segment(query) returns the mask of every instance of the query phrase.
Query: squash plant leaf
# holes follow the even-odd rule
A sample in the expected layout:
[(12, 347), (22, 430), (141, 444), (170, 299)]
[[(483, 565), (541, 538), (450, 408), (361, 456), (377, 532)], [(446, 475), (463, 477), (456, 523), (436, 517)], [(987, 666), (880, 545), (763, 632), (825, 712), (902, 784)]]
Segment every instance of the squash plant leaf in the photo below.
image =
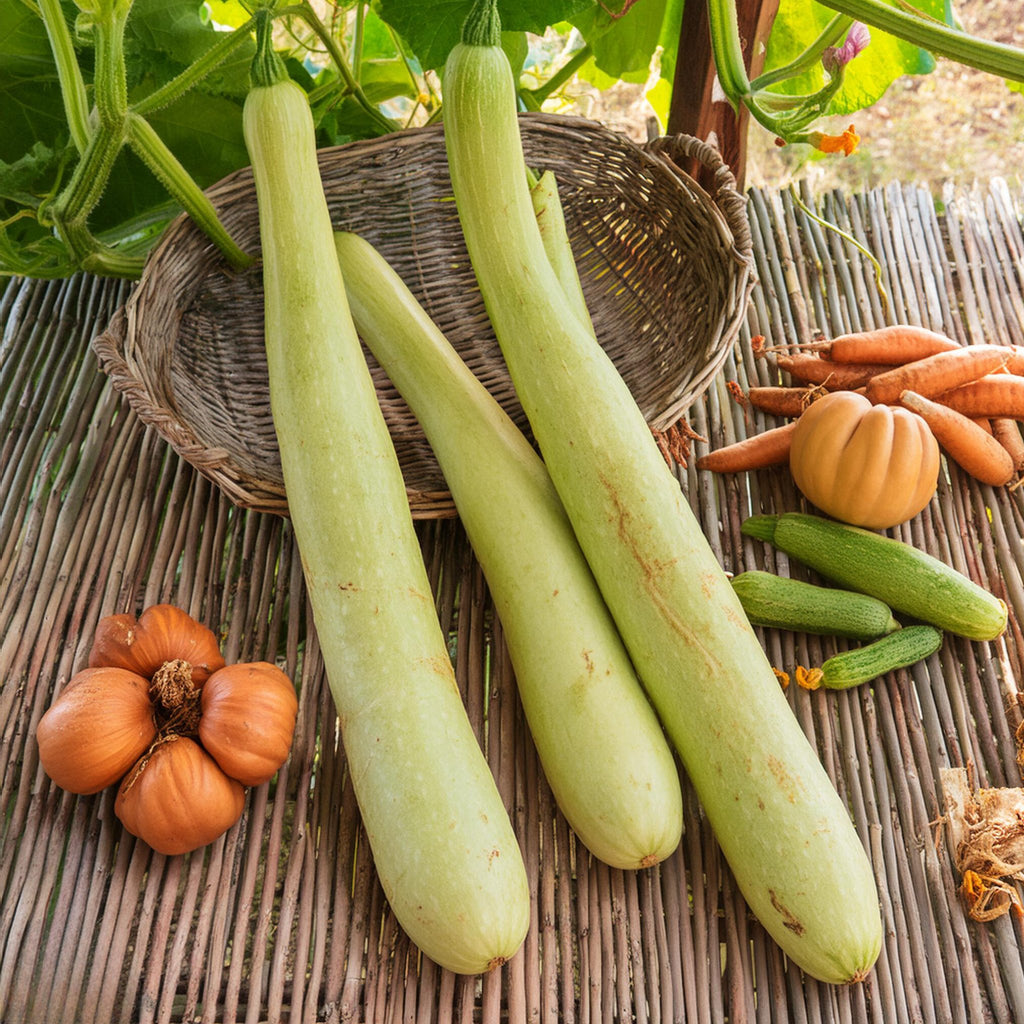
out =
[(645, 0), (632, 6), (620, 16), (612, 17), (605, 7), (595, 7), (577, 16), (574, 23), (594, 52), (594, 61), (597, 68), (613, 79), (621, 78), (628, 81), (646, 81), (652, 57), (659, 43), (667, 0)]
[[(472, 6), (472, 0), (379, 0), (378, 10), (382, 19), (394, 28), (417, 56), (423, 68), (429, 70), (442, 68), (452, 47), (459, 41), (463, 24)], [(571, 21), (574, 14), (595, 7), (593, 0), (499, 0), (499, 13), (503, 30), (509, 32), (523, 31), (542, 35), (549, 26), (561, 21)]]
[[(876, 103), (895, 80), (904, 75), (916, 75), (930, 73), (936, 65), (934, 57), (926, 51), (877, 29), (871, 29), (871, 43), (847, 65), (843, 84), (832, 99), (827, 111), (827, 115), (847, 115)], [(810, 0), (780, 0), (779, 11), (773, 25), (766, 52), (765, 71), (784, 66), (796, 59), (835, 16), (835, 12)], [(814, 93), (825, 84), (824, 74), (820, 63), (809, 71), (774, 87), (772, 91), (793, 95)], [(948, 23), (949, 13), (944, 0), (915, 0), (915, 6), (926, 15)]]
[(664, 126), (667, 120), (682, 14), (683, 0), (646, 0), (634, 4), (619, 16), (611, 16), (605, 8), (598, 6), (575, 17), (576, 26), (593, 51), (594, 59), (581, 69), (579, 76), (601, 90), (609, 88), (618, 80), (639, 83), (648, 82), (654, 60), (658, 59), (658, 77), (648, 90), (647, 99)]

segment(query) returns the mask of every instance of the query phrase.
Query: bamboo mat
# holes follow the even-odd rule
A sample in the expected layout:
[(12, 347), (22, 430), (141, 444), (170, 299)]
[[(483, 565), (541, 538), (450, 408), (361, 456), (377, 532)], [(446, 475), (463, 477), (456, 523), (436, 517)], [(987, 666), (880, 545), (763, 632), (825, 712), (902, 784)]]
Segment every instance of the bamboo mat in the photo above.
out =
[[(417, 957), (385, 906), (360, 828), (288, 523), (236, 509), (140, 423), (100, 375), (88, 346), (127, 294), (125, 285), (80, 277), (57, 283), (12, 281), (0, 297), (0, 403), (3, 431), (0, 477), (0, 727), (4, 754), (0, 859), (0, 1019), (6, 1024), (80, 1022), (590, 1022), (1007, 1022), (1024, 1020), (1023, 932), (1010, 915), (983, 925), (969, 919), (956, 891), (959, 881), (941, 826), (940, 768), (971, 764), (981, 785), (1019, 785), (1015, 742), (1024, 640), (1023, 494), (976, 485), (951, 466), (928, 510), (894, 534), (934, 553), (1005, 598), (1012, 614), (1008, 634), (990, 645), (948, 640), (927, 662), (849, 692), (786, 691), (792, 707), (846, 801), (876, 870), (886, 931), (881, 958), (864, 984), (823, 986), (788, 966), (741, 901), (691, 790), (686, 787), (686, 831), (676, 855), (643, 873), (612, 870), (587, 858), (556, 811), (531, 746), (487, 590), (457, 520), (420, 521), (418, 529), (466, 703), (516, 825), (531, 878), (534, 923), (522, 951), (500, 971), (478, 978), (456, 977)], [(221, 632), (228, 661), (278, 658), (300, 687), (300, 714), (292, 756), (273, 783), (250, 792), (242, 822), (201, 854), (166, 859), (125, 835), (113, 815), (113, 793), (78, 798), (52, 788), (39, 768), (33, 736), (38, 718), (85, 658), (98, 617), (162, 601), (177, 602)], [(806, 214), (790, 193), (751, 192), (748, 206), (760, 276), (741, 335), (718, 379), (688, 414), (691, 426), (717, 446), (768, 424), (730, 398), (727, 381), (768, 383), (768, 367), (752, 355), (750, 338), (763, 334), (770, 345), (899, 319), (921, 322), (966, 342), (1024, 343), (1024, 241), (1020, 193), (998, 181), (984, 188), (949, 189), (938, 208), (921, 189), (894, 187), (852, 197), (803, 195), (803, 200), (874, 251), (891, 306), (883, 310), (871, 263), (850, 242)], [(738, 532), (745, 514), (801, 507), (786, 471), (714, 479), (690, 467), (677, 474), (724, 568), (803, 572)], [(776, 667), (816, 664), (835, 649), (835, 642), (765, 630), (763, 640)]]

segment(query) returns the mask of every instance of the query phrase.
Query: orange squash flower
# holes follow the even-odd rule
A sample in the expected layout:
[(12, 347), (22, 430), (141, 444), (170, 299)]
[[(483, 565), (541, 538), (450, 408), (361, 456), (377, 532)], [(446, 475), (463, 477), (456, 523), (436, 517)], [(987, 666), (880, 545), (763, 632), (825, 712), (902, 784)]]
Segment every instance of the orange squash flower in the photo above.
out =
[(856, 152), (861, 138), (856, 131), (854, 126), (850, 125), (841, 135), (832, 135), (819, 132), (810, 132), (807, 140), (818, 149), (825, 153), (842, 153), (847, 157)]

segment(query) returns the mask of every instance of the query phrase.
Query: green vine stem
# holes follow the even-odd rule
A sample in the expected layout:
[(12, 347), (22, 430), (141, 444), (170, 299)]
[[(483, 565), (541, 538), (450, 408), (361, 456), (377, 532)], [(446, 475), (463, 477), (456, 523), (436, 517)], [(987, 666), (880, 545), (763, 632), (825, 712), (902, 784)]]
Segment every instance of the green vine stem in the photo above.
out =
[(88, 145), (89, 133), (89, 108), (86, 87), (76, 55), (70, 31), (64, 17), (59, 0), (40, 0), (40, 12), (55, 60), (65, 113), (73, 145), (82, 154)]
[(144, 115), (167, 106), (181, 97), (242, 45), (250, 41), (256, 19), (252, 18), (244, 24), (223, 36), (200, 57), (176, 77), (151, 93), (134, 103), (131, 108), (135, 114)]
[(935, 20), (903, 11), (879, 0), (821, 0), (822, 5), (839, 13), (797, 61), (760, 77), (754, 84), (749, 81), (739, 33), (735, 0), (708, 0), (708, 12), (713, 56), (720, 85), (735, 110), (744, 105), (757, 122), (786, 142), (808, 142), (827, 151), (852, 151), (857, 141), (850, 129), (851, 140), (807, 131), (807, 125), (826, 111), (831, 97), (841, 83), (842, 67), (817, 94), (788, 98), (765, 91), (765, 87), (804, 69), (817, 49), (819, 57), (831, 38), (837, 38), (843, 23), (848, 27), (852, 19), (901, 38), (928, 51), (1005, 78), (1024, 81), (1024, 50), (975, 38)]
[(87, 220), (103, 193), (116, 158), (124, 143), (124, 136), (120, 125), (99, 125), (90, 136), (88, 143), (66, 186), (47, 209), (54, 225), (77, 257), (84, 257), (93, 241), (86, 227)]
[(829, 22), (815, 40), (792, 62), (761, 75), (750, 83), (751, 91), (755, 94), (777, 83), (794, 77), (810, 69), (820, 62), (824, 50), (828, 47), (836, 44), (845, 34), (853, 22), (851, 18), (841, 15), (836, 15)]
[(800, 196), (795, 186), (791, 184), (789, 190), (793, 202), (804, 214), (824, 228), (834, 233), (856, 249), (872, 264), (875, 282), (884, 310), (889, 309), (889, 297), (883, 282), (882, 268), (879, 261), (869, 249), (849, 233), (809, 208)]
[(106, 127), (113, 131), (121, 130), (128, 107), (127, 94), (127, 78), (124, 54), (124, 32), (130, 7), (129, 3), (116, 2), (110, 6), (105, 16), (93, 21), (92, 30), (95, 43), (93, 95), (96, 113), (101, 131)]
[(1011, 45), (980, 39), (937, 21), (913, 14), (878, 0), (818, 0), (822, 5), (919, 46), (936, 55), (945, 57), (984, 72), (1015, 81), (1024, 81), (1024, 51)]
[(735, 0), (707, 0), (712, 52), (720, 86), (734, 109), (748, 101), (751, 95), (751, 87), (742, 50)]
[(40, 9), (56, 61), (71, 137), (81, 156), (66, 185), (52, 201), (42, 204), (36, 214), (40, 223), (52, 225), (77, 268), (105, 275), (134, 278), (140, 275), (145, 259), (131, 252), (129, 247), (119, 250), (95, 238), (87, 224), (106, 187), (119, 152), (128, 145), (236, 268), (248, 265), (253, 259), (241, 250), (221, 224), (212, 203), (142, 115), (176, 100), (251, 36), (252, 21), (223, 38), (179, 76), (131, 108), (128, 103), (124, 48), (124, 34), (132, 0), (104, 0), (81, 8), (88, 17), (94, 41), (94, 118), (90, 114), (85, 83), (58, 0), (40, 0)]
[(303, 2), (283, 8), (277, 12), (278, 16), (294, 15), (300, 18), (316, 35), (327, 50), (345, 86), (345, 93), (352, 96), (363, 110), (384, 133), (391, 133), (397, 126), (381, 113), (367, 98), (359, 84), (344, 53), (334, 36), (323, 23), (308, 2)]
[(129, 113), (127, 120), (127, 141), (130, 147), (198, 225), (218, 247), (231, 265), (237, 269), (250, 265), (254, 258), (240, 249), (221, 223), (210, 200), (148, 122), (137, 114)]
[(545, 100), (573, 77), (592, 55), (592, 48), (588, 44), (578, 49), (567, 62), (547, 80), (535, 89), (529, 90), (521, 90), (520, 94), (531, 109), (539, 110)]

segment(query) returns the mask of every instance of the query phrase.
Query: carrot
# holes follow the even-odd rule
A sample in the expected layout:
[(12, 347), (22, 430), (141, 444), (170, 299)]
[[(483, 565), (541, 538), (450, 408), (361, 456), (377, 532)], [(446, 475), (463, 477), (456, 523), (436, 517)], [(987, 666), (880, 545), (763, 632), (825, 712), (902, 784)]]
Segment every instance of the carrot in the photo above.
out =
[(992, 419), (1005, 418), (1024, 421), (1024, 376), (995, 372), (940, 394), (935, 399), (941, 403), (971, 418), (986, 417)]
[(962, 469), (981, 482), (995, 486), (1007, 485), (1014, 475), (1013, 461), (1008, 451), (980, 425), (969, 418), (937, 402), (906, 389), (899, 396), (899, 403), (924, 419), (942, 448)]
[(829, 390), (849, 390), (864, 386), (877, 375), (894, 369), (893, 364), (855, 364), (834, 362), (811, 353), (795, 353), (790, 355), (779, 354), (774, 357), (777, 367), (803, 383), (819, 385)]
[(1008, 353), (1008, 357), (1005, 369), (1008, 372), (1013, 374), (1024, 375), (1024, 346), (1016, 345), (1011, 345), (1006, 347)]
[(707, 453), (696, 460), (695, 468), (718, 473), (732, 473), (759, 469), (788, 463), (792, 434), (798, 419), (784, 425), (760, 432), (742, 440)]
[(994, 436), (1010, 454), (1016, 472), (1024, 472), (1024, 442), (1019, 425), (1014, 419), (998, 417), (991, 420), (991, 424)]
[(752, 386), (748, 389), (746, 397), (750, 405), (763, 412), (782, 417), (798, 417), (821, 392), (819, 387)]
[(836, 362), (849, 363), (875, 363), (901, 365), (931, 356), (943, 351), (951, 351), (961, 347), (957, 342), (945, 335), (912, 324), (899, 324), (836, 336), (821, 349), (822, 354)]
[(866, 385), (866, 395), (874, 404), (889, 404), (898, 401), (903, 390), (910, 390), (925, 397), (933, 398), (951, 389), (975, 380), (999, 369), (1007, 361), (1007, 349), (1003, 346), (991, 345), (962, 346), (954, 350), (940, 353), (912, 362), (877, 375)]

